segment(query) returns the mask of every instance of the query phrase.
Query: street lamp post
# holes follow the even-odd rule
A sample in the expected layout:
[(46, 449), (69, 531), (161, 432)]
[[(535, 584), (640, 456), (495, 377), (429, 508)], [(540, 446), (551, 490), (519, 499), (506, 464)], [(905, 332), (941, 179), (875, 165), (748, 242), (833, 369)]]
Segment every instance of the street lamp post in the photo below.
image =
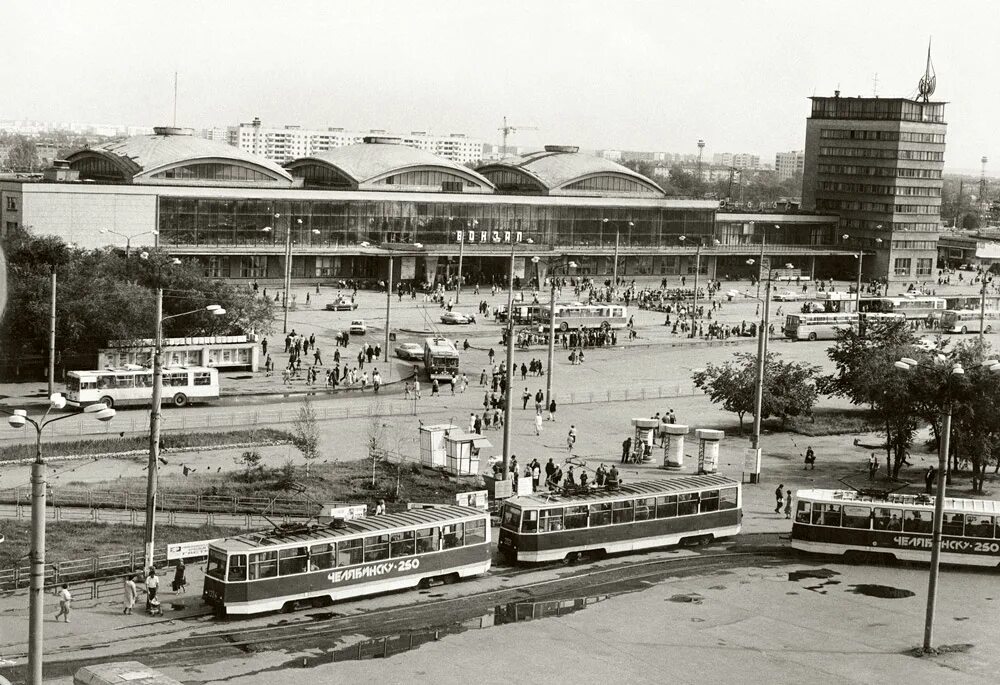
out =
[[(856, 280), (856, 312), (859, 317), (859, 332), (860, 330), (860, 311), (862, 274), (863, 256), (863, 250), (859, 247), (856, 257), (858, 261), (858, 266)], [(850, 238), (850, 234), (843, 234), (842, 237), (845, 241)], [(882, 243), (882, 238), (875, 238), (874, 243)]]
[[(291, 223), (286, 233), (285, 258), (284, 279), (283, 316), (283, 333), (287, 333), (288, 329), (288, 314), (291, 282), (292, 266), (292, 236)], [(274, 229), (269, 225), (260, 229), (262, 232), (271, 233)], [(322, 235), (318, 229), (312, 229), (311, 233), (314, 235)], [(301, 217), (295, 221), (301, 228), (302, 222)], [(281, 215), (279, 212), (273, 215), (275, 219), (280, 219)]]
[[(44, 415), (37, 420), (28, 417), (26, 410), (16, 409), (11, 412), (0, 408), (0, 413), (7, 415), (9, 425), (14, 428), (22, 428), (28, 423), (36, 430), (35, 457), (31, 471), (32, 497), (31, 522), (32, 537), (30, 555), (29, 623), (29, 669), (32, 685), (43, 685), (43, 635), (46, 521), (45, 514), (46, 485), (45, 476), (46, 467), (41, 450), (41, 439), (44, 428), (54, 422), (75, 416), (77, 414), (69, 413), (51, 418), (47, 418), (53, 409), (62, 410), (67, 403), (63, 395), (54, 393), (49, 396), (49, 405)], [(97, 402), (84, 410), (100, 421), (110, 421), (115, 415), (115, 410)]]
[[(555, 284), (554, 273), (556, 268), (575, 269), (578, 264), (574, 261), (570, 261), (560, 267), (549, 267), (550, 292), (549, 309), (549, 316), (548, 329), (549, 327), (547, 358), (546, 375), (546, 408), (550, 405), (552, 398), (552, 380), (554, 361), (555, 310)], [(538, 264), (541, 259), (537, 256), (532, 258), (533, 263)]]
[[(510, 479), (509, 469), (511, 452), (511, 429), (512, 385), (513, 377), (512, 373), (513, 357), (513, 315), (512, 311), (514, 280), (515, 250), (517, 243), (512, 232), (509, 272), (509, 286), (507, 310), (506, 345), (506, 357), (504, 407), (503, 458), (503, 471), (502, 480)], [(533, 242), (530, 238), (523, 242), (530, 244)]]
[[(456, 289), (455, 303), (458, 304), (460, 296), (463, 278), (463, 268), (464, 246), (466, 235), (466, 229), (463, 229), (461, 233), (461, 237), (459, 241), (459, 254), (458, 271)], [(471, 222), (468, 222), (467, 227), (470, 229), (479, 223), (473, 219)]]
[(134, 234), (127, 235), (111, 229), (101, 228), (98, 233), (107, 234), (113, 234), (125, 238), (126, 242), (126, 274), (128, 274), (128, 266), (130, 255), (130, 244), (132, 239), (145, 235), (159, 236), (159, 231), (155, 229)]
[[(157, 490), (161, 408), (162, 402), (162, 331), (163, 321), (203, 311), (207, 311), (216, 316), (224, 315), (227, 311), (219, 305), (209, 305), (203, 308), (164, 317), (162, 311), (163, 288), (156, 288), (155, 332), (153, 356), (152, 391), (150, 422), (149, 456), (147, 467), (147, 488), (145, 520), (144, 563), (147, 570), (153, 565), (154, 555), (155, 521)], [(180, 263), (175, 258), (174, 263)]]

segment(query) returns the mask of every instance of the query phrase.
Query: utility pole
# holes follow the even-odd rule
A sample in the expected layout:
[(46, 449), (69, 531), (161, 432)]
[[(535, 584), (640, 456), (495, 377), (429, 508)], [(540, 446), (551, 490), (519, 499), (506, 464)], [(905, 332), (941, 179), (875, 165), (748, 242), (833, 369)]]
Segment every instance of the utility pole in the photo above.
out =
[(985, 354), (984, 344), (985, 326), (985, 312), (986, 298), (987, 276), (987, 272), (984, 271), (982, 275), (980, 304), (979, 329), (978, 339), (980, 348), (982, 354)]
[[(763, 387), (768, 338), (770, 290), (771, 281), (770, 276), (770, 271), (768, 267), (768, 274), (765, 289), (765, 297), (763, 305), (763, 314), (758, 335), (758, 341), (755, 386), (754, 417), (752, 440), (752, 448), (759, 458), (761, 427), (761, 420), (763, 396)], [(751, 473), (750, 483), (759, 483), (760, 473)]]
[(153, 356), (152, 401), (150, 416), (150, 429), (149, 452), (147, 471), (147, 490), (145, 524), (145, 573), (154, 565), (154, 540), (160, 432), (160, 423), (162, 388), (162, 331), (163, 309), (163, 290), (159, 286), (156, 291), (155, 332)]
[(51, 398), (54, 392), (55, 352), (56, 320), (57, 275), (56, 265), (51, 265), (51, 289), (49, 340), (48, 389), (48, 394)]
[(944, 511), (946, 465), (950, 448), (950, 438), (952, 415), (952, 406), (949, 398), (943, 421), (936, 489), (933, 524), (929, 582), (925, 618), (923, 650), (926, 654), (932, 651), (933, 625), (936, 605), (937, 583), (939, 574), (940, 556)]
[(462, 285), (463, 274), (463, 267), (464, 245), (466, 235), (466, 231), (464, 228), (461, 232), (461, 238), (459, 242), (459, 253), (458, 270), (455, 303), (458, 304), (459, 302)]
[[(289, 221), (286, 232), (285, 259), (284, 288), (283, 323), (283, 333), (288, 333), (288, 315), (290, 292), (292, 266), (291, 262), (292, 256), (292, 234), (291, 236), (292, 225)], [(277, 214), (274, 218), (280, 218)]]
[(509, 284), (507, 312), (506, 366), (505, 375), (506, 382), (504, 396), (503, 461), (503, 471), (502, 480), (510, 479), (509, 471), (511, 454), (511, 422), (513, 369), (513, 313), (512, 309), (513, 301), (515, 250), (516, 244), (513, 233), (511, 239), (511, 247), (509, 271)]
[(384, 359), (385, 363), (389, 361), (390, 325), (391, 302), (393, 279), (393, 257), (389, 254), (388, 261), (388, 272), (386, 298), (386, 313), (385, 336)]
[(695, 338), (697, 334), (697, 316), (698, 294), (700, 267), (700, 258), (702, 245), (699, 237), (699, 243), (696, 249), (696, 265), (694, 283), (692, 313), (692, 329), (690, 338)]
[(614, 292), (618, 286), (618, 270), (619, 252), (620, 232), (620, 228), (616, 226), (616, 233), (614, 257), (613, 270), (613, 278), (612, 291)]

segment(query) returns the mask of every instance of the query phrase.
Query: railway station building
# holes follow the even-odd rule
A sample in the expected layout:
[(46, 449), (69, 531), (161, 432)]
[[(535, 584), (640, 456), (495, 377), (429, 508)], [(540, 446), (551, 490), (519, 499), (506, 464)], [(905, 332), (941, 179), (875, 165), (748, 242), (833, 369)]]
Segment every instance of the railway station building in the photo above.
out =
[(115, 246), (156, 244), (183, 259), (197, 260), (207, 275), (219, 278), (281, 282), (289, 238), (292, 278), (297, 282), (385, 279), (391, 261), (395, 280), (438, 283), (457, 274), (459, 258), (467, 284), (505, 278), (512, 256), (518, 277), (544, 277), (550, 265), (572, 259), (578, 266), (569, 274), (610, 279), (617, 254), (619, 277), (649, 279), (695, 273), (714, 278), (744, 278), (760, 269), (761, 244), (772, 267), (790, 264), (806, 276), (854, 278), (856, 247), (842, 244), (837, 215), (796, 212), (735, 213), (720, 210), (718, 201), (670, 197), (653, 181), (611, 161), (563, 145), (470, 168), (380, 136), (280, 165), (221, 142), (195, 138), (188, 129), (158, 128), (150, 135), (139, 135), (74, 152), (39, 178), (0, 178), (0, 231), (29, 226), (35, 233), (56, 235), (83, 248)]

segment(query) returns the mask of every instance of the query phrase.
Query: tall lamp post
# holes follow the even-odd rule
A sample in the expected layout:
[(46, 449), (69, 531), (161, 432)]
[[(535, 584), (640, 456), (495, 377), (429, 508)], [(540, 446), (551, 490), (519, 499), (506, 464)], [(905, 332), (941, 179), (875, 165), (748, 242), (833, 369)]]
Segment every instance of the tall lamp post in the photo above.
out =
[[(283, 311), (283, 333), (287, 333), (288, 329), (288, 314), (291, 283), (292, 267), (292, 245), (293, 245), (291, 224), (285, 234), (286, 236), (285, 253), (284, 284)], [(274, 229), (270, 226), (266, 226), (259, 230), (265, 233), (272, 233)], [(317, 228), (310, 231), (314, 235), (321, 235), (321, 233)], [(301, 228), (303, 222), (301, 218), (296, 219), (296, 224)], [(275, 219), (280, 219), (281, 215), (279, 212), (273, 215)]]
[[(512, 373), (513, 357), (513, 314), (512, 310), (513, 300), (515, 253), (517, 243), (512, 232), (509, 272), (509, 285), (507, 311), (506, 344), (506, 356), (504, 408), (503, 457), (503, 473), (502, 480), (510, 479), (509, 469), (511, 452), (511, 431), (512, 385), (513, 377)], [(522, 242), (532, 244), (533, 240), (529, 238)]]
[[(65, 396), (54, 392), (49, 398), (49, 405), (42, 417), (37, 419), (29, 418), (25, 410), (17, 409), (10, 411), (0, 408), (0, 413), (7, 415), (9, 425), (14, 428), (22, 428), (28, 423), (36, 430), (35, 457), (31, 471), (32, 497), (31, 524), (32, 537), (30, 555), (29, 630), (29, 669), (32, 685), (43, 685), (43, 634), (46, 520), (45, 515), (46, 484), (45, 477), (46, 465), (42, 455), (41, 440), (44, 429), (50, 424), (77, 415), (72, 413), (49, 418), (52, 409), (61, 410), (66, 406)], [(115, 410), (98, 403), (87, 406), (84, 411), (100, 421), (110, 421), (115, 415)]]
[(201, 312), (208, 311), (214, 316), (224, 315), (227, 311), (219, 305), (213, 304), (202, 308), (163, 317), (163, 288), (157, 288), (156, 295), (155, 330), (153, 358), (152, 397), (150, 416), (150, 428), (149, 455), (147, 469), (147, 496), (146, 501), (144, 563), (147, 570), (153, 566), (154, 554), (155, 522), (160, 434), (160, 422), (162, 391), (162, 355), (163, 321)]
[[(620, 241), (620, 226), (616, 225), (615, 242), (615, 246), (613, 260), (613, 268), (612, 291), (616, 290), (618, 286), (618, 270)], [(606, 226), (611, 221), (607, 218), (603, 218), (602, 223)], [(628, 220), (628, 225), (630, 228), (634, 227), (634, 222)], [(602, 244), (603, 242), (603, 232), (602, 234)]]
[[(933, 628), (941, 551), (946, 481), (945, 475), (950, 448), (950, 439), (953, 403), (954, 382), (964, 376), (965, 371), (959, 362), (951, 363), (951, 368), (936, 396), (944, 398), (941, 438), (938, 459), (938, 465), (932, 536), (930, 568), (924, 630), (923, 652), (932, 652)], [(895, 368), (909, 372), (919, 367), (930, 368), (929, 364), (922, 365), (916, 360), (904, 357), (894, 363)], [(1000, 372), (1000, 361), (992, 359), (982, 362), (981, 367), (995, 374)], [(950, 363), (940, 355), (933, 364), (937, 366), (944, 366)]]
[(459, 252), (458, 271), (456, 289), (455, 303), (458, 304), (460, 296), (463, 278), (463, 268), (464, 246), (467, 230), (471, 230), (478, 224), (478, 220), (472, 220), (467, 223), (467, 229), (462, 229), (459, 244)]
[[(548, 407), (552, 399), (552, 379), (554, 363), (555, 306), (555, 284), (554, 273), (556, 269), (566, 269), (567, 274), (569, 269), (575, 269), (579, 265), (574, 261), (570, 261), (563, 265), (551, 266), (549, 268), (550, 291), (549, 310), (549, 318), (548, 329), (549, 327), (547, 358), (546, 375), (546, 407)], [(536, 265), (541, 261), (540, 257), (536, 256), (531, 259)]]
[(159, 231), (155, 229), (134, 234), (128, 235), (111, 229), (101, 228), (98, 233), (105, 234), (113, 234), (126, 239), (126, 271), (127, 269), (130, 256), (131, 246), (131, 240), (141, 236), (148, 235), (159, 236)]
[[(697, 334), (697, 328), (696, 321), (697, 313), (698, 293), (700, 269), (700, 261), (702, 245), (700, 236), (696, 249), (696, 261), (691, 318), (691, 331), (690, 338), (695, 338)], [(678, 238), (683, 244), (687, 237), (681, 234)], [(713, 238), (713, 246), (721, 244), (719, 240)]]
[[(860, 313), (862, 273), (863, 257), (863, 249), (859, 246), (858, 252), (855, 256), (858, 261), (858, 266), (856, 278), (856, 312), (859, 316), (859, 331), (860, 329)], [(852, 237), (848, 234), (843, 234), (842, 237), (845, 241)], [(874, 242), (878, 244), (883, 242), (882, 238), (875, 238)]]
[(985, 320), (986, 301), (987, 287), (988, 283), (992, 281), (992, 278), (987, 279), (987, 272), (984, 271), (982, 275), (979, 323), (979, 332), (978, 339), (981, 351), (984, 349), (984, 338), (986, 325)]

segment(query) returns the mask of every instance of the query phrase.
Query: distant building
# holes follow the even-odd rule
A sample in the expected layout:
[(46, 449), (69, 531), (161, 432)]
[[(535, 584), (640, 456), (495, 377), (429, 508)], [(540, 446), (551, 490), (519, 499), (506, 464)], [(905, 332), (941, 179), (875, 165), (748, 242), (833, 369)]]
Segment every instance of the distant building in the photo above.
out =
[(797, 174), (803, 174), (805, 157), (803, 151), (791, 151), (789, 152), (778, 152), (775, 156), (775, 168), (779, 180), (787, 180), (793, 178)]
[(863, 259), (864, 272), (870, 277), (906, 281), (932, 278), (937, 255), (946, 128), (943, 102), (920, 101), (903, 98), (842, 98), (837, 91), (833, 97), (812, 97), (812, 114), (807, 120), (802, 199), (802, 209), (839, 215), (844, 247), (874, 251), (874, 258)]
[(760, 168), (760, 156), (749, 153), (727, 153), (713, 153), (713, 165), (717, 166), (730, 167), (738, 169), (756, 170)]
[(483, 141), (468, 137), (464, 134), (435, 135), (424, 131), (413, 131), (408, 134), (390, 134), (384, 130), (356, 131), (333, 127), (322, 129), (306, 129), (296, 125), (289, 125), (281, 127), (264, 126), (258, 117), (251, 122), (229, 128), (224, 139), (216, 136), (216, 129), (207, 129), (203, 136), (210, 132), (212, 140), (222, 140), (252, 154), (281, 163), (342, 147), (361, 143), (366, 136), (390, 136), (398, 139), (400, 144), (415, 148), (461, 164), (478, 163), (483, 157)]

